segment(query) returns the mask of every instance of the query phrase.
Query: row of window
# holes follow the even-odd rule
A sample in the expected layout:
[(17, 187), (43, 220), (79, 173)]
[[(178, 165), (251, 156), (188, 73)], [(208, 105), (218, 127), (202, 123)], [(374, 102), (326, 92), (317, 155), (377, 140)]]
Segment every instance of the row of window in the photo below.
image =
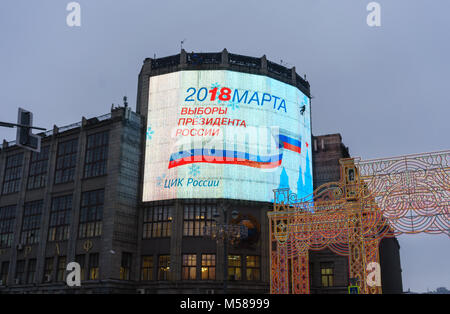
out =
[[(197, 254), (184, 254), (182, 257), (182, 280), (197, 280), (198, 277), (202, 280), (216, 280), (216, 254), (201, 254), (201, 262), (197, 263)], [(154, 267), (157, 266), (157, 280), (170, 280), (170, 255), (159, 255), (157, 260), (158, 264), (154, 263), (153, 256), (143, 256), (141, 267), (141, 281), (147, 281), (154, 280)], [(44, 260), (42, 282), (65, 281), (66, 277), (66, 272), (67, 260), (66, 256), (60, 256), (56, 257), (49, 257)], [(99, 279), (99, 254), (97, 253), (75, 255), (75, 260), (80, 266), (80, 276), (82, 281), (87, 280), (95, 280)], [(14, 279), (17, 284), (25, 284), (34, 283), (36, 279), (36, 259), (17, 260)], [(246, 280), (260, 280), (260, 256), (246, 256)], [(242, 268), (240, 255), (228, 255), (228, 280), (242, 280), (241, 271)], [(120, 280), (129, 280), (131, 271), (132, 254), (123, 251), (120, 270)], [(0, 278), (4, 284), (8, 281), (9, 262), (6, 261), (1, 263)], [(197, 276), (198, 270), (200, 271), (200, 277)]]
[[(182, 280), (197, 280), (197, 278), (204, 280), (216, 280), (216, 254), (201, 254), (200, 260), (197, 259), (197, 254), (182, 254)], [(240, 255), (228, 255), (228, 280), (260, 280), (260, 256), (245, 256), (246, 266), (246, 275), (244, 279), (241, 275), (242, 265)], [(146, 281), (154, 280), (154, 268), (157, 267), (157, 280), (169, 280), (170, 270), (170, 255), (158, 255), (157, 266), (154, 260), (153, 256), (142, 256), (141, 273), (141, 280)]]
[[(81, 201), (78, 238), (86, 238), (100, 236), (102, 232), (102, 223), (104, 194), (104, 190), (96, 190), (82, 193)], [(47, 241), (61, 241), (68, 240), (72, 215), (72, 195), (53, 197), (50, 212), (48, 235)], [(20, 235), (20, 243), (26, 245), (40, 243), (40, 232), (43, 209), (43, 200), (36, 200), (38, 201), (26, 202), (24, 205), (22, 224)], [(0, 208), (0, 248), (6, 248), (11, 247), (13, 240), (16, 211), (16, 205), (12, 205)]]
[[(84, 167), (84, 178), (99, 176), (106, 174), (106, 167), (108, 154), (109, 132), (105, 131), (87, 136), (86, 151)], [(78, 144), (78, 138), (59, 143), (57, 149), (54, 184), (66, 183), (73, 181), (77, 162)], [(46, 187), (47, 182), (49, 161), (50, 153), (50, 146), (42, 147), (40, 154), (33, 151), (30, 159), (29, 170), (27, 185), (28, 190)], [(8, 194), (18, 192), (20, 189), (21, 179), (23, 167), (24, 153), (22, 152), (7, 157), (6, 159), (2, 191), (2, 194)]]
[[(67, 260), (66, 256), (58, 256), (57, 258), (51, 257), (45, 259), (43, 267), (43, 275), (42, 282), (65, 281), (66, 279), (66, 272)], [(80, 264), (80, 270), (81, 280), (95, 280), (99, 279), (99, 253), (93, 253), (91, 254), (82, 254), (76, 256), (76, 262)], [(18, 260), (16, 264), (14, 283), (19, 284), (28, 284), (36, 282), (36, 259), (30, 259), (26, 260)], [(8, 282), (9, 262), (7, 261), (1, 263), (0, 275), (0, 279), (4, 284)], [(88, 266), (88, 271), (86, 274), (86, 265)], [(88, 263), (86, 264), (86, 259), (88, 257)]]
[[(150, 207), (144, 208), (143, 231), (142, 239), (165, 237), (171, 237), (171, 229), (173, 218), (173, 212), (174, 208), (171, 206), (158, 206), (156, 207)], [(191, 205), (187, 204), (184, 206), (183, 221), (183, 236), (204, 236), (204, 228), (215, 225), (214, 215), (216, 212), (216, 205)]]

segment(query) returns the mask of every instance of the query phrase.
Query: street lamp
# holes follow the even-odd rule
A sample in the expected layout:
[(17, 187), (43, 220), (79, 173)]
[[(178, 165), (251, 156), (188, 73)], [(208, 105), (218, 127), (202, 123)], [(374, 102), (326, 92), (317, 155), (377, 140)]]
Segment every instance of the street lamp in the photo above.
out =
[[(216, 223), (214, 226), (204, 226), (204, 235), (213, 239), (216, 240), (216, 243), (223, 242), (223, 265), (224, 269), (223, 274), (223, 290), (225, 295), (227, 290), (228, 270), (228, 242), (235, 243), (243, 239), (247, 238), (248, 234), (248, 229), (246, 226), (233, 224), (228, 224), (228, 220), (227, 209), (224, 203), (221, 207), (222, 207), (223, 221), (221, 224), (219, 219), (220, 215), (219, 213), (215, 212), (213, 216)], [(238, 210), (233, 210), (231, 214), (232, 219), (234, 220), (238, 218), (239, 214)]]

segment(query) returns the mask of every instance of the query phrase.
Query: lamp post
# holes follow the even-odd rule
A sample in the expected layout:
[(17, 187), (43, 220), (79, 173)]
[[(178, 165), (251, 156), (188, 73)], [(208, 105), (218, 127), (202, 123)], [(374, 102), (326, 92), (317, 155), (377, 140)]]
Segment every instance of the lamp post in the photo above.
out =
[[(248, 235), (248, 227), (230, 224), (228, 222), (227, 207), (223, 204), (222, 207), (223, 221), (222, 225), (219, 220), (220, 215), (217, 212), (213, 215), (216, 222), (215, 226), (204, 226), (204, 235), (211, 238), (216, 240), (216, 244), (222, 241), (223, 245), (223, 268), (224, 266), (223, 275), (223, 292), (225, 295), (227, 291), (228, 269), (228, 243), (231, 242), (235, 243), (236, 242), (247, 237)], [(233, 210), (231, 214), (233, 220), (237, 219), (239, 214), (238, 210)]]

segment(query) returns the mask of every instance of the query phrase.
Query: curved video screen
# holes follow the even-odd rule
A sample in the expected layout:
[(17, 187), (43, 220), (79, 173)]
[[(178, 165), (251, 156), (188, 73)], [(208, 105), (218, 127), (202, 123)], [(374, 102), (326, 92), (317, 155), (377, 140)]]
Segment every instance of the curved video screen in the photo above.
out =
[(222, 198), (269, 202), (273, 200), (273, 189), (288, 187), (301, 198), (313, 192), (311, 150), (310, 99), (296, 87), (265, 76), (222, 70), (203, 70), (201, 71), (182, 71), (151, 77), (149, 85), (148, 114), (146, 138), (143, 201), (151, 201), (182, 198)]

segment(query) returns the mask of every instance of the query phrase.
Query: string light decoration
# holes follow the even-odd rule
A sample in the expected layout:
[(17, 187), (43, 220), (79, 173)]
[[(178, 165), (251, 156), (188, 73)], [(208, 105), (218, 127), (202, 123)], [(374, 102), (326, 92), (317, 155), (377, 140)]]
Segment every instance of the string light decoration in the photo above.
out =
[(350, 158), (340, 160), (341, 170), (341, 178), (339, 182), (333, 182), (322, 185), (310, 195), (300, 199), (288, 189), (274, 189), (274, 198), (273, 211), (268, 213), (269, 220), (271, 273), (270, 292), (277, 294), (309, 294), (309, 250), (321, 250), (327, 248), (339, 255), (348, 256), (349, 264), (349, 277), (359, 288), (361, 293), (376, 294), (382, 292), (381, 286), (367, 286), (367, 266), (374, 262), (379, 264), (379, 243), (383, 238), (406, 234), (425, 233), (450, 235), (450, 151), (364, 161)]

